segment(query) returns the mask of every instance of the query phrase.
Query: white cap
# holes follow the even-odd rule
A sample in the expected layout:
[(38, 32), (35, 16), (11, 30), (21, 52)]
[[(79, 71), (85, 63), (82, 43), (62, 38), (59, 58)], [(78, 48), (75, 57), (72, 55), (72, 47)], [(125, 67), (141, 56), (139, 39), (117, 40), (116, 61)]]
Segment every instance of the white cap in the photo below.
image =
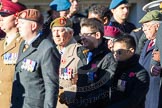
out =
[[(162, 6), (162, 0), (156, 0), (156, 1), (153, 1), (143, 6), (142, 10), (147, 12), (152, 10), (160, 10), (160, 8), (162, 8), (162, 7), (161, 7)], [(161, 6), (160, 6), (161, 5)]]

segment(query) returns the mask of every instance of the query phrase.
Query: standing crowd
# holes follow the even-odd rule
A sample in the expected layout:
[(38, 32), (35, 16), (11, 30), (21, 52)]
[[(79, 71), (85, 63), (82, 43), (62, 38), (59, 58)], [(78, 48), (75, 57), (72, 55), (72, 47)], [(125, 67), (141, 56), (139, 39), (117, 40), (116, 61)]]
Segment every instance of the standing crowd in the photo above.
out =
[(162, 7), (162, 0), (156, 0), (145, 5), (141, 11), (146, 11), (146, 14), (138, 21), (142, 26), (138, 28), (131, 22), (127, 21), (130, 9), (130, 5), (127, 0), (111, 0), (109, 7), (99, 4), (94, 4), (89, 7), (87, 13), (81, 13), (79, 10), (79, 0), (52, 0), (49, 4), (50, 9), (48, 12), (49, 15), (46, 21), (42, 13), (36, 9), (30, 9), (28, 8), (17, 0), (0, 0), (0, 68), (0, 108), (162, 108), (162, 88), (161, 83), (162, 58), (160, 58), (162, 51), (161, 43), (162, 39), (162, 23), (161, 25), (162, 15), (161, 11)]

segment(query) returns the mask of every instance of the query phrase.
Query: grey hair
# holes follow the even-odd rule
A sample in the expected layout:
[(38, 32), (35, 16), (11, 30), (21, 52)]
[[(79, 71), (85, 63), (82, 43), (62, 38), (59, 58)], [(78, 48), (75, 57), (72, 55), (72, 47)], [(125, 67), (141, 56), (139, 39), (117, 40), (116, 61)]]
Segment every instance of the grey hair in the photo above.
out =
[(68, 31), (72, 32), (72, 36), (74, 34), (74, 30), (70, 27), (64, 27), (66, 31), (66, 32), (70, 32)]
[(153, 24), (158, 24), (162, 23), (162, 21), (156, 21), (154, 20), (150, 22)]
[(74, 30), (73, 29), (69, 27), (65, 27), (66, 32), (67, 31), (71, 31), (74, 32)]

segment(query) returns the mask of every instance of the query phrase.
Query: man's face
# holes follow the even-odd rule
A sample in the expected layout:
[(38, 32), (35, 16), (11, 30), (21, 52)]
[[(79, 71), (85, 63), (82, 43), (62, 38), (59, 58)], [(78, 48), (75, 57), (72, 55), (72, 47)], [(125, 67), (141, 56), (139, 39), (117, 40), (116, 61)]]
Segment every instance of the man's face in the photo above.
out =
[(143, 24), (143, 28), (142, 28), (145, 34), (147, 39), (150, 40), (152, 40), (156, 38), (156, 33), (158, 29), (158, 24), (157, 23), (147, 22)]
[(36, 23), (35, 22), (23, 19), (19, 19), (18, 18), (17, 27), (19, 31), (20, 35), (21, 36), (25, 39), (23, 40), (29, 40), (27, 39), (31, 37), (30, 36), (33, 30), (32, 31), (33, 27), (32, 29), (32, 23)]
[(132, 51), (131, 53), (130, 49), (127, 48), (125, 43), (121, 42), (116, 42), (114, 43), (113, 52), (114, 58), (118, 61), (124, 61), (128, 59), (132, 56)]
[(67, 11), (60, 11), (59, 14), (60, 12), (60, 17), (67, 17), (68, 13), (69, 15), (69, 10), (65, 10)]
[(107, 39), (106, 41), (108, 49), (110, 49), (112, 52), (113, 48), (114, 42), (113, 44), (114, 40), (115, 39)]
[(122, 4), (120, 5), (114, 9), (112, 9), (113, 16), (118, 19), (122, 20), (126, 20), (129, 14), (129, 5), (127, 4)]
[(71, 38), (73, 34), (72, 31), (67, 31), (65, 27), (53, 27), (52, 29), (52, 33), (53, 39), (56, 45), (60, 46), (65, 47)]
[(96, 36), (96, 32), (92, 31), (90, 27), (83, 26), (82, 28), (81, 26), (81, 35), (80, 33), (81, 39), (83, 41), (81, 41), (84, 47), (88, 48), (89, 49), (94, 49), (96, 46), (97, 41)]
[(12, 30), (12, 29), (16, 27), (15, 20), (16, 19), (14, 15), (8, 15), (6, 16), (0, 15), (0, 26), (3, 31), (7, 33), (8, 32)]

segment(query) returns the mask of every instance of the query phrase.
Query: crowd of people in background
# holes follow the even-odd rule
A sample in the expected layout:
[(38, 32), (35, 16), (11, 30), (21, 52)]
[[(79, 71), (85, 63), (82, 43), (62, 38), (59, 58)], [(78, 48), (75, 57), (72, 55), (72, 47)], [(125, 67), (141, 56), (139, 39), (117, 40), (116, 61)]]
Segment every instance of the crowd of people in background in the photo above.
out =
[(79, 0), (52, 0), (49, 4), (48, 17), (46, 20), (40, 10), (28, 8), (18, 0), (0, 0), (0, 83), (0, 108), (162, 108), (162, 88), (161, 84), (162, 57), (160, 57), (162, 53), (162, 48), (160, 43), (162, 42), (162, 23), (162, 15), (161, 11), (162, 7), (162, 0), (156, 0), (145, 5), (141, 11), (146, 11), (146, 14), (138, 21), (142, 26), (138, 28), (133, 23), (127, 20), (130, 12), (130, 5), (127, 0), (111, 0), (110, 5), (107, 7), (98, 3), (92, 4), (88, 9), (87, 13), (81, 13), (79, 9)]

